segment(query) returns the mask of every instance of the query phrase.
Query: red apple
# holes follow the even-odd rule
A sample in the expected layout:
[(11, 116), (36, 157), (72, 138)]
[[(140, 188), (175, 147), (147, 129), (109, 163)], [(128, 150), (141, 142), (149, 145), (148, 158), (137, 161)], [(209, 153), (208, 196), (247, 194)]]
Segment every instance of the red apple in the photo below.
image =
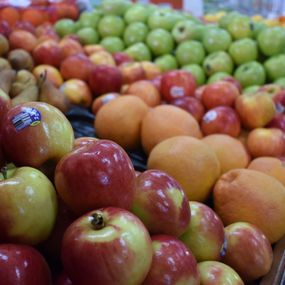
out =
[(50, 22), (46, 22), (36, 27), (35, 30), (36, 37), (38, 37), (38, 38), (43, 35), (50, 34), (56, 34), (55, 30), (53, 26)]
[(265, 93), (258, 92), (254, 93), (244, 94), (242, 96), (238, 96), (235, 103), (235, 108), (240, 118), (240, 120), (243, 126), (248, 129), (252, 129), (262, 127), (269, 123), (275, 115), (276, 111), (274, 102), (271, 96)]
[(60, 46), (62, 50), (63, 58), (64, 59), (70, 56), (75, 54), (82, 53), (83, 55), (84, 51), (82, 45), (77, 41), (76, 40), (71, 38), (72, 37), (64, 37), (64, 38), (60, 40), (59, 45)]
[(106, 93), (114, 92), (119, 93), (122, 85), (123, 83), (123, 77), (121, 72), (118, 68), (118, 67), (106, 65), (99, 65), (91, 68), (91, 69), (88, 80), (89, 85), (94, 95), (97, 96), (102, 95)]
[(16, 22), (13, 28), (13, 30), (24, 30), (29, 32), (35, 35), (35, 31), (36, 31), (35, 27), (28, 21), (22, 20), (20, 20)]
[(165, 172), (158, 170), (146, 170), (136, 178), (136, 187), (134, 201), (131, 209), (134, 214), (140, 218), (151, 234), (163, 234), (172, 235), (177, 237), (184, 233), (188, 226), (190, 221), (190, 217), (191, 213), (187, 198), (183, 190), (176, 180)]
[(43, 41), (36, 45), (36, 46), (33, 50), (32, 54), (34, 59), (37, 64), (46, 64), (54, 66), (58, 68), (62, 62), (63, 56), (62, 50), (58, 42), (52, 39), (48, 39), (48, 40)]
[(222, 106), (228, 106), (232, 107), (234, 105), (236, 98), (240, 95), (239, 91), (236, 87), (236, 86), (229, 82), (225, 81), (218, 81), (213, 83), (212, 83), (205, 86), (202, 93), (202, 102), (207, 109), (211, 109), (215, 107)]
[(202, 261), (213, 260), (219, 261), (225, 252), (224, 241), (225, 243), (225, 237), (224, 226), (221, 220), (217, 214), (208, 206), (200, 202), (190, 201), (189, 203), (191, 210), (191, 221), (186, 231), (180, 238), (191, 251), (195, 257), (198, 262)]
[(0, 34), (2, 34), (6, 37), (8, 38), (11, 32), (12, 32), (12, 28), (10, 26), (7, 21), (3, 20), (0, 20)]
[(9, 38), (10, 48), (13, 49), (23, 49), (31, 53), (37, 45), (37, 39), (33, 33), (23, 30), (14, 30), (9, 34)]
[(204, 90), (207, 85), (204, 85), (200, 86), (196, 89), (194, 93), (194, 97), (201, 101), (202, 99), (202, 95)]
[(98, 140), (98, 138), (85, 136), (86, 137), (79, 137), (74, 140), (74, 149), (76, 149), (89, 144), (94, 142)]
[(169, 103), (183, 109), (190, 113), (199, 123), (205, 113), (205, 109), (203, 103), (202, 105), (201, 101), (194, 97), (190, 96), (187, 96), (183, 97), (174, 99)]
[(193, 76), (191, 73), (184, 70), (172, 70), (174, 71), (169, 71), (163, 74), (161, 80), (161, 92), (162, 98), (166, 100), (167, 102), (171, 102), (174, 98), (175, 99), (186, 96), (194, 96), (195, 88), (196, 90), (197, 85)]
[(229, 266), (223, 263), (216, 261), (204, 261), (199, 263), (198, 262), (198, 267), (200, 275), (200, 285), (245, 285), (243, 281), (236, 271)]
[(46, 103), (40, 102), (27, 102), (29, 103), (20, 104), (10, 109), (9, 110), (3, 121), (2, 138), (2, 143), (4, 152), (8, 159), (17, 165), (30, 166), (37, 168), (52, 164), (52, 161), (56, 162), (65, 154), (73, 149), (74, 135), (72, 127), (65, 115), (56, 108)]
[(118, 66), (125, 63), (134, 62), (134, 59), (127, 54), (128, 53), (120, 52), (116, 52), (112, 54), (113, 57), (117, 66)]
[(202, 119), (201, 124), (201, 129), (204, 134), (204, 135), (208, 135), (217, 133), (226, 134), (231, 136), (236, 137), (240, 134), (241, 126), (240, 120), (236, 112), (233, 108), (225, 106), (220, 106), (209, 110), (205, 113)]
[(241, 84), (238, 80), (231, 76), (227, 76), (221, 79), (223, 81), (229, 82), (235, 85), (236, 88), (238, 89), (239, 93), (242, 93), (242, 88)]
[(151, 81), (158, 90), (161, 95), (161, 83), (162, 75), (157, 75), (159, 76), (155, 76)]
[(142, 284), (143, 285), (162, 285), (175, 284), (200, 285), (200, 278), (197, 265), (195, 258), (191, 252), (181, 241), (174, 237), (166, 235), (153, 235), (152, 239), (153, 257), (151, 267), (146, 278)]
[(60, 72), (62, 76), (65, 80), (72, 79), (81, 79), (79, 80), (87, 81), (90, 74), (91, 69), (93, 66), (92, 62), (90, 60), (86, 55), (79, 53), (80, 54), (75, 54), (68, 57), (64, 59), (60, 65)]
[(225, 229), (227, 244), (227, 251), (222, 261), (234, 269), (241, 277), (246, 282), (253, 281), (267, 274), (271, 268), (273, 257), (273, 253), (271, 245), (269, 241), (261, 230), (252, 224), (244, 222), (239, 222), (228, 225)]
[(44, 258), (36, 249), (32, 247), (27, 245), (15, 244), (0, 244), (0, 276), (1, 284), (10, 285), (51, 285), (51, 273), (47, 263)]
[(133, 214), (123, 209), (111, 207), (107, 207), (89, 212), (79, 218), (70, 225), (66, 231), (62, 243), (62, 249), (61, 253), (64, 269), (73, 283), (82, 285), (101, 284), (131, 285), (142, 284), (150, 268), (153, 255), (150, 236), (142, 222)]
[(284, 132), (285, 134), (285, 114), (281, 113), (279, 113), (274, 116), (274, 117), (269, 123), (266, 127), (271, 128), (278, 128)]
[(61, 272), (59, 276), (56, 279), (53, 284), (54, 285), (72, 285), (72, 282), (71, 281), (65, 272), (63, 272), (65, 271)]
[(101, 95), (94, 99), (92, 104), (91, 109), (93, 114), (96, 115), (99, 109), (104, 105), (110, 101), (120, 96), (120, 93), (112, 92), (110, 93), (108, 93)]
[(139, 62), (127, 62), (129, 63), (124, 63), (119, 66), (123, 79), (123, 84), (129, 84), (136, 81), (144, 79), (146, 79), (146, 75), (143, 67), (141, 63)]
[(124, 149), (114, 142), (107, 140), (98, 140), (72, 151), (60, 160), (55, 171), (55, 184), (58, 192), (63, 200), (75, 213), (80, 214), (99, 207), (114, 206), (128, 209), (131, 207), (135, 193), (135, 172), (131, 161)]

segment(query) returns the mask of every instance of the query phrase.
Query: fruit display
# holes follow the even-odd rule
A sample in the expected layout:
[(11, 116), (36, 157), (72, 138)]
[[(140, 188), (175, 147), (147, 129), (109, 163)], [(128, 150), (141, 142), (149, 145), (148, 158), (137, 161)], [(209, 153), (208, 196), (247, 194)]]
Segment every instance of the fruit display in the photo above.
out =
[(261, 26), (250, 17), (235, 13), (223, 14), (213, 25), (184, 12), (154, 5), (139, 4), (124, 0), (103, 0), (100, 5), (75, 17), (62, 17), (58, 21), (26, 24), (0, 25), (0, 277), (6, 285), (167, 285), (244, 285), (257, 285), (261, 284), (282, 285), (276, 281), (285, 269), (282, 257), (284, 250), (285, 220), (285, 96), (284, 51), (285, 31), (283, 27)]

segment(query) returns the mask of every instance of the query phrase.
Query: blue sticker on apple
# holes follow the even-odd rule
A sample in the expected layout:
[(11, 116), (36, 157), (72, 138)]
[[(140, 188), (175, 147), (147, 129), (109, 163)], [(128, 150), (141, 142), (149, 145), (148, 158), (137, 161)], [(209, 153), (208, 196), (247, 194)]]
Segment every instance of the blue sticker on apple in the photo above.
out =
[(17, 131), (23, 130), (25, 128), (31, 126), (35, 126), (41, 123), (41, 114), (37, 109), (29, 107), (24, 107), (20, 113), (16, 115), (12, 118), (12, 122)]

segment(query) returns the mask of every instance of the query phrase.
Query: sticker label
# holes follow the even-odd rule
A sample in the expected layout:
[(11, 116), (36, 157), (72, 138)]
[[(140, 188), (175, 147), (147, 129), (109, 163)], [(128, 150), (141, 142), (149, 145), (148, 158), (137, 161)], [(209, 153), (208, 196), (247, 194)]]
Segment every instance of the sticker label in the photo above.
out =
[(40, 112), (37, 109), (29, 107), (25, 107), (20, 113), (16, 115), (12, 118), (12, 122), (17, 131), (19, 131), (27, 127), (31, 126), (35, 126), (41, 123), (41, 116)]
[(185, 96), (184, 88), (179, 86), (174, 86), (170, 89), (170, 93), (174, 98), (181, 97)]
[(207, 112), (203, 119), (204, 122), (207, 123), (208, 123), (216, 119), (218, 115), (216, 111), (214, 110)]

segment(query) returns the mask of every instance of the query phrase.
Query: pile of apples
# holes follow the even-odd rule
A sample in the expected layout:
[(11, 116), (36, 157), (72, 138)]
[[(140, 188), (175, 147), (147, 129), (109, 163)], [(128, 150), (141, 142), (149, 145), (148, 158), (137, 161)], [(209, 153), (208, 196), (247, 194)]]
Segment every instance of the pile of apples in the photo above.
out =
[(153, 61), (164, 71), (180, 68), (191, 71), (199, 84), (210, 82), (216, 78), (232, 75), (239, 80), (244, 88), (253, 85), (262, 85), (269, 82), (278, 81), (284, 81), (284, 75), (285, 57), (284, 53), (285, 39), (285, 27), (267, 27), (263, 22), (254, 22), (247, 16), (234, 12), (226, 14), (216, 24), (206, 24), (186, 13), (168, 8), (151, 5), (135, 4), (125, 0), (112, 1), (104, 0), (100, 6), (91, 11), (86, 11), (82, 13), (77, 21), (62, 19), (55, 24), (55, 28), (59, 35), (77, 34), (83, 44), (99, 44), (112, 53), (124, 51), (138, 61)]

